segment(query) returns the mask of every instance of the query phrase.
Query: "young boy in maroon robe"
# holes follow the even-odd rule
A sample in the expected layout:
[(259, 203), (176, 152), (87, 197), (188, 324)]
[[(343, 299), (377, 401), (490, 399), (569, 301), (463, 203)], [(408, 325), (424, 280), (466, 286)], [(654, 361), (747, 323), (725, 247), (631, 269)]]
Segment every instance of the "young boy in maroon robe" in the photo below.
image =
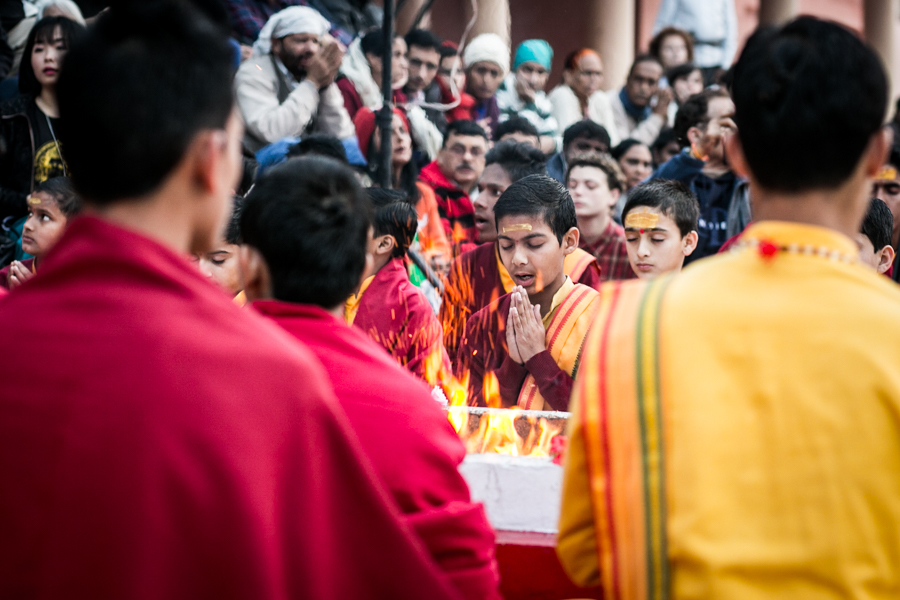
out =
[(22, 261), (14, 261), (0, 271), (0, 286), (9, 290), (14, 289), (36, 274), (39, 261), (45, 256), (61, 237), (69, 220), (81, 211), (81, 200), (68, 177), (56, 177), (47, 180), (38, 185), (27, 199), (28, 218), (23, 225), (22, 250), (33, 257)]
[(227, 217), (230, 195), (239, 175), (242, 127), (232, 101), (232, 50), (225, 33), (183, 2), (159, 1), (115, 4), (69, 52), (57, 88), (66, 156), (76, 187), (92, 214), (73, 221), (32, 280), (0, 301), (0, 345), (6, 349), (0, 409), (0, 597), (123, 599), (168, 598), (459, 598), (456, 591), (404, 522), (359, 444), (333, 394), (324, 370), (310, 351), (273, 324), (234, 303), (208, 283), (186, 257), (210, 250)]
[[(367, 239), (371, 221), (369, 202), (350, 171), (325, 158), (295, 159), (268, 172), (251, 192), (241, 222), (242, 239), (247, 246), (242, 252), (242, 265), (252, 306), (308, 346), (322, 363), (330, 377), (337, 396), (370, 459), (415, 532), (465, 598), (498, 598), (499, 577), (494, 556), (494, 536), (481, 505), (472, 503), (467, 485), (457, 469), (466, 452), (442, 409), (431, 398), (429, 388), (397, 364), (380, 346), (343, 320), (344, 300), (357, 286), (367, 263)], [(316, 184), (325, 175), (338, 183), (326, 192)]]
[[(528, 145), (502, 141), (487, 154), (485, 171), (478, 184), (479, 193), (474, 203), (478, 247), (462, 254), (452, 263), (445, 288), (440, 313), (444, 334), (444, 342), (451, 359), (455, 362), (460, 341), (466, 322), (471, 315), (512, 290), (515, 284), (501, 261), (497, 243), (497, 231), (494, 218), (494, 206), (502, 193), (513, 183), (529, 175), (547, 175), (543, 152)], [(574, 282), (597, 288), (601, 282), (600, 268), (593, 256), (577, 248), (565, 259), (565, 272)]]
[(530, 175), (510, 185), (494, 206), (500, 256), (515, 285), (512, 291), (478, 311), (468, 320), (458, 353), (457, 376), (468, 383), (469, 404), (495, 406), (518, 406), (523, 409), (546, 410), (567, 410), (581, 347), (599, 301), (599, 294), (593, 288), (573, 282), (564, 272), (565, 257), (578, 247), (579, 236), (573, 202), (568, 192), (560, 183), (545, 175)]
[(438, 385), (450, 371), (449, 359), (444, 348), (441, 326), (433, 310), (422, 292), (410, 282), (404, 257), (416, 233), (417, 217), (415, 209), (401, 192), (369, 187), (368, 196), (374, 206), (373, 237), (367, 246), (371, 260), (357, 293), (351, 295), (346, 304), (345, 317), (348, 323), (356, 326), (388, 351), (398, 363), (431, 386)]

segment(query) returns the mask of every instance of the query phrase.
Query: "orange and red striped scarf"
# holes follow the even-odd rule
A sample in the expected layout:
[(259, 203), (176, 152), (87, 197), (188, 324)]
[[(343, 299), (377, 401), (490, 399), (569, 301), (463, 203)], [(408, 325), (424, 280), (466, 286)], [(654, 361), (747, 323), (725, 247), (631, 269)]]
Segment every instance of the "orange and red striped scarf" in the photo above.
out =
[(584, 438), (589, 470), (603, 597), (611, 600), (665, 600), (669, 597), (670, 579), (667, 555), (664, 461), (663, 392), (660, 385), (658, 329), (661, 301), (670, 278), (662, 278), (647, 285), (612, 283), (601, 288), (599, 312), (590, 333), (583, 360), (585, 365), (576, 383), (576, 394), (580, 395)]

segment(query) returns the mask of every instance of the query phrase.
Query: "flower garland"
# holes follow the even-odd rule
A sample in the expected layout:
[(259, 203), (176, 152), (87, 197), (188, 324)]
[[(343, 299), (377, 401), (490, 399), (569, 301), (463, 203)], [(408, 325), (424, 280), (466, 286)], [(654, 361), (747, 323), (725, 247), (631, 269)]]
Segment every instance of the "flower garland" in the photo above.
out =
[(802, 245), (795, 243), (784, 245), (779, 245), (768, 239), (752, 239), (739, 242), (732, 247), (732, 251), (738, 251), (749, 248), (756, 250), (764, 262), (770, 262), (780, 253), (785, 253), (804, 256), (815, 256), (846, 264), (854, 264), (859, 262), (859, 255), (849, 255), (825, 246), (815, 246), (811, 244)]

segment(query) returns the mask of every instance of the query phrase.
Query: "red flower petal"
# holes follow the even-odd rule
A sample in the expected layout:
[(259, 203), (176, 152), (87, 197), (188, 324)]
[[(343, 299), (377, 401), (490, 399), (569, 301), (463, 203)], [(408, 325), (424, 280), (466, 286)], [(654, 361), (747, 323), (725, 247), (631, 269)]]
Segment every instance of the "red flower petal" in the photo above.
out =
[(769, 261), (773, 259), (780, 249), (777, 245), (770, 241), (766, 240), (759, 241), (758, 250), (760, 255), (764, 260)]

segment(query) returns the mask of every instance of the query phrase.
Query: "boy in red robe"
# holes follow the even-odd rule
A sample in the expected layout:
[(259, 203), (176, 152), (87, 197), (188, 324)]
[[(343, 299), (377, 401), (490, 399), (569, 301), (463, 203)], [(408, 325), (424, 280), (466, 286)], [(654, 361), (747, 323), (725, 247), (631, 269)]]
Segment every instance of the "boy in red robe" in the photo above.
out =
[(573, 202), (567, 190), (555, 180), (543, 175), (530, 175), (512, 184), (501, 196), (494, 207), (500, 256), (515, 285), (512, 291), (477, 312), (468, 320), (458, 353), (457, 374), (461, 380), (468, 380), (469, 404), (493, 406), (518, 406), (523, 409), (544, 410), (567, 410), (581, 347), (599, 300), (599, 294), (592, 288), (573, 282), (564, 272), (565, 257), (577, 249), (579, 236)]
[[(337, 167), (326, 158), (310, 158), (293, 160), (270, 171), (252, 190), (241, 223), (242, 238), (248, 246), (241, 254), (251, 305), (305, 344), (316, 354), (330, 376), (337, 396), (370, 459), (415, 532), (465, 598), (498, 598), (499, 576), (494, 555), (494, 536), (481, 505), (472, 503), (467, 485), (457, 469), (466, 452), (441, 407), (431, 399), (429, 388), (402, 368), (360, 330), (343, 322), (344, 299), (358, 285), (367, 261), (366, 245), (370, 223), (369, 201), (350, 175), (326, 194), (315, 183)], [(267, 264), (279, 264), (279, 269), (269, 269)]]
[(14, 289), (36, 274), (39, 261), (56, 243), (61, 238), (66, 226), (81, 210), (81, 200), (75, 191), (69, 177), (56, 177), (47, 180), (38, 185), (27, 199), (28, 218), (24, 223), (22, 235), (22, 250), (33, 257), (22, 261), (14, 261), (0, 271), (0, 286), (8, 290)]
[(122, 3), (111, 8), (69, 52), (57, 88), (67, 160), (77, 188), (92, 214), (73, 221), (32, 280), (0, 301), (0, 345), (17, 350), (5, 355), (6, 374), (0, 404), (0, 597), (123, 599), (154, 598), (456, 598), (460, 597), (409, 529), (374, 473), (332, 392), (326, 374), (311, 352), (264, 318), (242, 310), (205, 280), (186, 256), (209, 251), (226, 221), (231, 191), (239, 175), (242, 128), (232, 100), (232, 50), (225, 35), (183, 2)]
[[(486, 167), (478, 185), (479, 193), (474, 203), (478, 247), (462, 254), (452, 263), (445, 288), (440, 313), (444, 334), (444, 342), (451, 359), (455, 361), (465, 325), (471, 315), (512, 290), (515, 284), (501, 261), (497, 243), (497, 232), (494, 216), (494, 206), (502, 193), (513, 183), (529, 175), (547, 175), (543, 152), (528, 145), (511, 142), (503, 142), (494, 147), (486, 156)], [(600, 268), (595, 258), (581, 249), (576, 249), (565, 257), (565, 273), (575, 282), (597, 289), (601, 282)]]
[(368, 196), (374, 206), (373, 230), (374, 234), (368, 249), (371, 260), (357, 293), (350, 296), (345, 306), (345, 320), (359, 328), (391, 354), (398, 363), (431, 386), (438, 385), (450, 370), (449, 359), (443, 345), (441, 325), (423, 293), (410, 282), (404, 257), (416, 233), (417, 223), (416, 211), (401, 192), (369, 187)]

